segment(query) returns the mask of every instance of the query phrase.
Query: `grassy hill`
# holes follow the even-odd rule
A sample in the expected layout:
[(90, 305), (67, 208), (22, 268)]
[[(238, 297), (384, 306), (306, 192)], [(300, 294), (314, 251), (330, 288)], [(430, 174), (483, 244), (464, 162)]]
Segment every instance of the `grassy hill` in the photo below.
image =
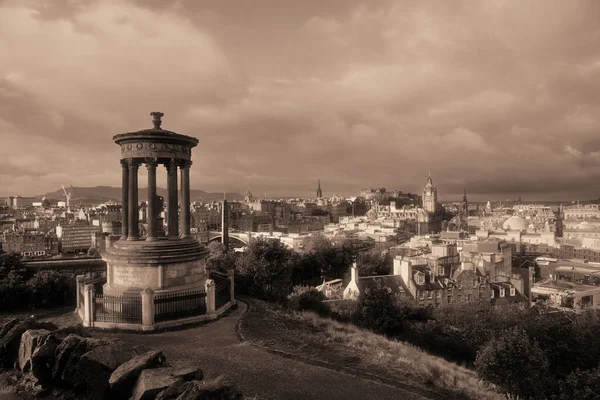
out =
[(408, 343), (390, 340), (384, 337), (348, 324), (343, 324), (327, 318), (323, 318), (311, 312), (291, 312), (274, 305), (251, 299), (243, 299), (250, 304), (250, 311), (244, 316), (240, 328), (240, 333), (243, 338), (281, 355), (300, 359), (307, 362), (342, 371), (409, 390), (429, 398), (481, 399), (486, 400), (507, 398), (481, 382), (474, 371), (429, 354)]

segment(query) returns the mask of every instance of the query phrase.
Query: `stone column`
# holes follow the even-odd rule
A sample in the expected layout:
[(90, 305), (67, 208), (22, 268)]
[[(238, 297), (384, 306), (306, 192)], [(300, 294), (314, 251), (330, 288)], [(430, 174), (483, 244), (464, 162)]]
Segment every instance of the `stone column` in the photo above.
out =
[(177, 173), (177, 160), (171, 159), (166, 165), (168, 173), (167, 185), (168, 195), (168, 237), (178, 237), (178, 206)]
[(142, 330), (152, 330), (154, 327), (154, 296), (155, 292), (150, 288), (147, 288), (141, 292), (142, 308)]
[(138, 223), (139, 219), (138, 208), (138, 175), (139, 161), (134, 159), (130, 159), (129, 168), (129, 220), (129, 227), (128, 240), (137, 240), (139, 235), (139, 227)]
[(79, 310), (80, 307), (82, 287), (84, 285), (83, 283), (85, 276), (86, 275), (77, 275), (76, 278), (76, 301), (77, 301), (76, 305), (76, 309), (80, 314), (81, 316), (81, 310)]
[(183, 161), (181, 164), (181, 230), (181, 236), (185, 238), (190, 236), (190, 168), (193, 162), (189, 161)]
[(128, 227), (129, 193), (129, 165), (128, 160), (121, 160), (122, 170), (122, 232), (121, 239), (127, 239), (129, 230), (128, 231)]
[(84, 310), (83, 327), (93, 327), (94, 305), (94, 284), (86, 284), (84, 288)]
[(211, 279), (207, 279), (205, 283), (206, 297), (206, 303), (207, 315), (214, 315), (216, 312), (215, 305), (216, 307), (216, 297), (215, 299), (216, 291), (215, 282)]
[(148, 190), (147, 194), (148, 198), (147, 217), (147, 223), (148, 227), (147, 231), (147, 236), (146, 240), (151, 241), (156, 240), (156, 234), (157, 230), (156, 225), (157, 220), (156, 209), (156, 174), (157, 160), (154, 158), (146, 158), (146, 164), (148, 172)]

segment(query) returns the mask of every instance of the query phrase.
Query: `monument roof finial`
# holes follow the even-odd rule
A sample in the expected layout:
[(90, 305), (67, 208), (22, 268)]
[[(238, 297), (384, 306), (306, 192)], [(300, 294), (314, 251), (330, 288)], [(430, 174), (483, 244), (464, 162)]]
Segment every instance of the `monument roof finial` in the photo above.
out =
[(155, 130), (156, 129), (161, 129), (161, 123), (162, 123), (161, 119), (164, 115), (164, 113), (158, 111), (154, 111), (149, 114), (153, 117), (153, 122)]

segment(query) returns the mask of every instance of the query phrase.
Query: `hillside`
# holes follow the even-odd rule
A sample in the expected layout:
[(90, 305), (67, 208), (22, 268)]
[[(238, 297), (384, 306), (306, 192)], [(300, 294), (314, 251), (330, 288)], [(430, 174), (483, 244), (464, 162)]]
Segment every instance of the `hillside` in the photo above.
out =
[(481, 382), (474, 371), (430, 354), (408, 343), (391, 340), (384, 337), (348, 324), (340, 323), (328, 318), (323, 318), (312, 312), (292, 312), (281, 307), (251, 298), (243, 298), (249, 303), (250, 311), (244, 316), (240, 329), (240, 334), (243, 338), (279, 355), (354, 375), (361, 378), (376, 381), (407, 390), (426, 398), (474, 399), (491, 400), (505, 398), (502, 394), (495, 392)]
[[(84, 204), (92, 204), (104, 202), (113, 199), (111, 200), (121, 201), (121, 187), (99, 186), (94, 187), (71, 187), (67, 188), (67, 192), (72, 193), (71, 202), (75, 204), (83, 203)], [(223, 193), (211, 193), (196, 189), (192, 189), (190, 193), (192, 201), (200, 200), (204, 202), (218, 201), (223, 199)], [(46, 198), (53, 199), (64, 200), (65, 198), (62, 188), (52, 192), (46, 193)], [(243, 200), (244, 196), (237, 193), (226, 193), (227, 200)], [(143, 201), (147, 200), (147, 188), (139, 188), (138, 192), (139, 200)], [(163, 188), (157, 188), (157, 194), (166, 198), (167, 196), (167, 189)]]

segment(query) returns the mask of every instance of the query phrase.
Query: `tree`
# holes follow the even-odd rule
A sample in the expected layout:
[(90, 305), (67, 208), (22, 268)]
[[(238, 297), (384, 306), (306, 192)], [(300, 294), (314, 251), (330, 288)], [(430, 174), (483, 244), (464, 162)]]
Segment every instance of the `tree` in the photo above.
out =
[(377, 279), (372, 287), (366, 288), (360, 295), (357, 302), (357, 307), (353, 317), (354, 323), (359, 326), (373, 331), (373, 332), (392, 336), (398, 334), (403, 325), (403, 321), (401, 317), (396, 297), (389, 288), (385, 286), (381, 280)]
[(292, 273), (296, 259), (292, 251), (286, 248), (280, 241), (272, 240), (265, 240), (260, 238), (251, 241), (243, 255), (237, 264), (238, 269), (237, 273), (240, 279), (241, 289), (246, 291), (250, 294), (272, 301), (283, 301), (291, 291), (292, 285)]
[(19, 254), (14, 252), (10, 252), (12, 253), (0, 254), (0, 279), (7, 277), (11, 271), (17, 271), (15, 272), (23, 271), (25, 268), (22, 262), (22, 256)]
[(393, 260), (388, 252), (383, 252), (376, 250), (371, 250), (373, 251), (366, 252), (360, 255), (357, 265), (360, 276), (388, 275), (391, 273)]
[(485, 380), (500, 387), (513, 395), (528, 399), (541, 399), (546, 398), (544, 391), (545, 387), (545, 381), (549, 364), (547, 359), (535, 340), (530, 339), (526, 332), (520, 328), (513, 328), (508, 330), (498, 338), (493, 338), (482, 351), (478, 353), (475, 365), (479, 376)]
[(600, 367), (586, 371), (582, 371), (578, 369), (568, 375), (566, 379), (561, 381), (559, 385), (559, 394), (558, 399), (563, 400), (569, 400), (573, 399), (582, 400), (593, 400), (597, 399), (600, 392)]
[(94, 247), (90, 247), (87, 252), (87, 255), (90, 257), (95, 257), (99, 256), (99, 250)]

